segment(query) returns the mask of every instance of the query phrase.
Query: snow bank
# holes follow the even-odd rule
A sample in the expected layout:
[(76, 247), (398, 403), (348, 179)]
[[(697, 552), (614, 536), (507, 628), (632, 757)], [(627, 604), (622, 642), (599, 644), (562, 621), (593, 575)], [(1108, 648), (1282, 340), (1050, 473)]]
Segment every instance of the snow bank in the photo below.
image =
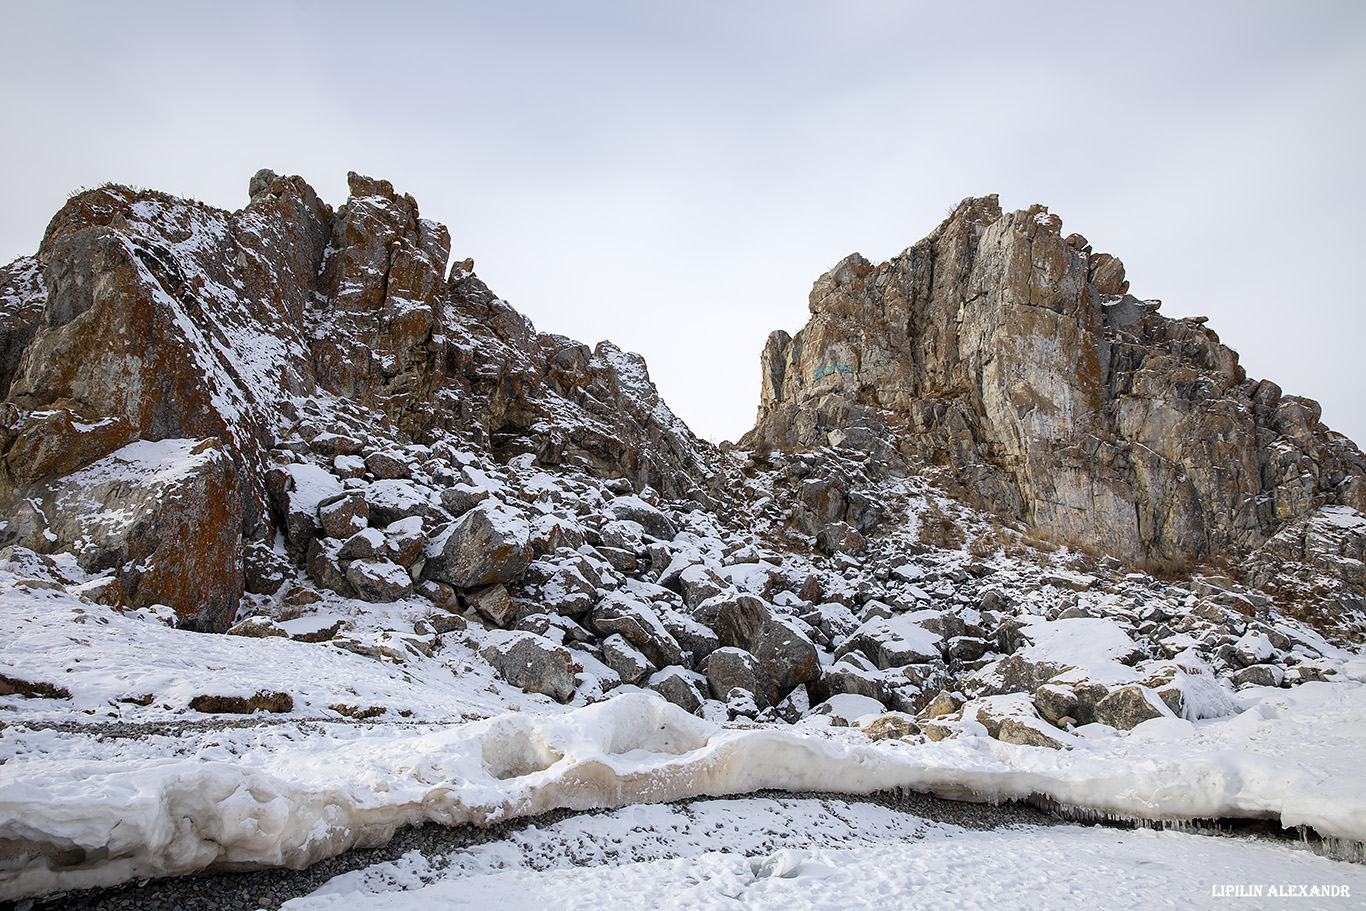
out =
[[(1310, 683), (1293, 689), (1252, 692), (1254, 706), (1236, 717), (1195, 722), (1159, 718), (1126, 734), (1092, 732), (1072, 750), (1056, 751), (1017, 746), (970, 734), (937, 743), (870, 742), (856, 730), (807, 727), (726, 730), (640, 691), (557, 716), (512, 712), (484, 721), (446, 727), (309, 723), (223, 730), (179, 739), (111, 740), (53, 731), (7, 730), (0, 769), (0, 838), (7, 847), (0, 896), (12, 898), (157, 876), (268, 865), (303, 866), (351, 847), (384, 842), (397, 827), (424, 821), (480, 824), (560, 808), (587, 809), (774, 788), (862, 793), (899, 786), (983, 802), (1043, 796), (1062, 805), (1139, 818), (1266, 817), (1343, 838), (1366, 840), (1366, 792), (1356, 762), (1366, 744), (1366, 686)], [(1317, 734), (1309, 743), (1303, 735), (1310, 718)], [(1153, 740), (1162, 740), (1161, 760), (1154, 760)]]

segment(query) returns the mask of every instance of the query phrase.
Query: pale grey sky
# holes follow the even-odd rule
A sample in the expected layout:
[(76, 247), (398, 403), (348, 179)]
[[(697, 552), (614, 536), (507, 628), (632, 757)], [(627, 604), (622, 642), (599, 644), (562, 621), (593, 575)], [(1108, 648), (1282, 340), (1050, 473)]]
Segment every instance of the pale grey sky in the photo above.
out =
[(1161, 298), (1167, 315), (1205, 315), (1251, 374), (1323, 402), (1325, 422), (1366, 445), (1363, 363), (1366, 323), (1357, 274), (1366, 244), (1361, 166), (1366, 106), (1366, 5), (1359, 2), (933, 3), (893, 2), (600, 2), (376, 3), (0, 2), (0, 96), (6, 109), (0, 262), (35, 250), (47, 221), (74, 189), (110, 181), (153, 187), (232, 209), (245, 204), (248, 178), (260, 167), (304, 175), (333, 206), (344, 202), (347, 170), (388, 178), (451, 229), (455, 257), (474, 256), (480, 276), (544, 330), (641, 351), (669, 404), (703, 437), (735, 439), (752, 424), (759, 391), (758, 356), (769, 330), (803, 326), (810, 282), (850, 251), (883, 261), (924, 236), (961, 197), (997, 192), (1008, 209), (1043, 202), (1095, 245), (1124, 259), (1136, 295)]

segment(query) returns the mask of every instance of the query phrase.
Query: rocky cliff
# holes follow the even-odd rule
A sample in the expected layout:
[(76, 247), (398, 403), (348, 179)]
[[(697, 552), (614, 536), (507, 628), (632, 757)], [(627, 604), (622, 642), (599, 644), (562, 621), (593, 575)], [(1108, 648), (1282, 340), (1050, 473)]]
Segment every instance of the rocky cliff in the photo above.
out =
[[(270, 488), (270, 478), (293, 445), (335, 458), (361, 455), (371, 426), (387, 440), (418, 446), (450, 435), (509, 457), (532, 452), (541, 464), (586, 470), (633, 487), (706, 500), (715, 452), (672, 415), (652, 386), (642, 359), (604, 342), (594, 350), (561, 336), (542, 334), (478, 280), (468, 259), (445, 272), (451, 244), (446, 227), (420, 216), (417, 203), (385, 182), (350, 174), (351, 198), (334, 212), (303, 179), (261, 171), (250, 180), (250, 203), (234, 213), (159, 193), (111, 185), (74, 195), (54, 217), (34, 257), (24, 257), (0, 271), (0, 387), (6, 394), (0, 415), (0, 540), (42, 553), (75, 552), (85, 571), (114, 569), (128, 604), (170, 603), (189, 626), (222, 630), (234, 619), (242, 587), (244, 542), (268, 542), (288, 525), (287, 490)], [(107, 461), (132, 443), (195, 440), (195, 470), (159, 473), (151, 453)], [(97, 500), (67, 492), (70, 476), (94, 464), (113, 487)], [(168, 516), (186, 483), (200, 509), (211, 489), (213, 505), (191, 521), (191, 535)], [(350, 407), (350, 426), (319, 416), (328, 402)]]
[(1272, 381), (1251, 379), (1202, 318), (1172, 319), (1158, 313), (1160, 302), (1133, 298), (1120, 259), (1094, 250), (1080, 234), (1063, 235), (1061, 220), (1041, 206), (1004, 214), (995, 196), (965, 199), (931, 235), (880, 266), (854, 253), (816, 280), (809, 298), (810, 320), (796, 336), (774, 331), (762, 354), (762, 391), (757, 424), (740, 444), (748, 449), (798, 451), (835, 447), (870, 454), (881, 472), (904, 473), (926, 463), (945, 467), (961, 495), (1056, 542), (1114, 555), (1131, 564), (1167, 569), (1241, 560), (1326, 505), (1366, 510), (1366, 459), (1351, 441), (1323, 426), (1315, 401), (1286, 394)]

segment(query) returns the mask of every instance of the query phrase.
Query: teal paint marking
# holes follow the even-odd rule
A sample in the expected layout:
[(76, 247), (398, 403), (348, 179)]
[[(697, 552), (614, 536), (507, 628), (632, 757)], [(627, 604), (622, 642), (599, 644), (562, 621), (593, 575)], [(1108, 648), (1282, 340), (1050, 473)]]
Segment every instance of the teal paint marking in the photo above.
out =
[(846, 375), (852, 375), (856, 372), (853, 366), (845, 363), (838, 363), (831, 365), (825, 365), (817, 368), (814, 373), (813, 380), (819, 380), (836, 372)]

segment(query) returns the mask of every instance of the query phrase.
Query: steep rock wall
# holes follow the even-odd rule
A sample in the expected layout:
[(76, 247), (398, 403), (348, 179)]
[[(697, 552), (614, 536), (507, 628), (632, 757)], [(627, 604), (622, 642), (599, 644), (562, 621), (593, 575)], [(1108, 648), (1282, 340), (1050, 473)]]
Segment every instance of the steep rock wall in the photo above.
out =
[(747, 448), (810, 449), (833, 445), (867, 451), (890, 471), (927, 461), (948, 466), (968, 498), (1057, 540), (1153, 565), (1235, 557), (1258, 548), (1284, 524), (1319, 506), (1338, 504), (1366, 510), (1366, 460), (1350, 441), (1322, 426), (1316, 402), (1282, 394), (1276, 384), (1248, 379), (1233, 352), (1199, 319), (1169, 319), (1158, 314), (1158, 304), (1130, 297), (1122, 263), (1076, 234), (1063, 236), (1061, 220), (1041, 206), (1006, 214), (994, 196), (965, 200), (931, 235), (880, 266), (854, 253), (815, 281), (810, 297), (811, 320), (795, 337), (773, 332), (761, 357), (761, 403), (755, 428), (740, 443)]

